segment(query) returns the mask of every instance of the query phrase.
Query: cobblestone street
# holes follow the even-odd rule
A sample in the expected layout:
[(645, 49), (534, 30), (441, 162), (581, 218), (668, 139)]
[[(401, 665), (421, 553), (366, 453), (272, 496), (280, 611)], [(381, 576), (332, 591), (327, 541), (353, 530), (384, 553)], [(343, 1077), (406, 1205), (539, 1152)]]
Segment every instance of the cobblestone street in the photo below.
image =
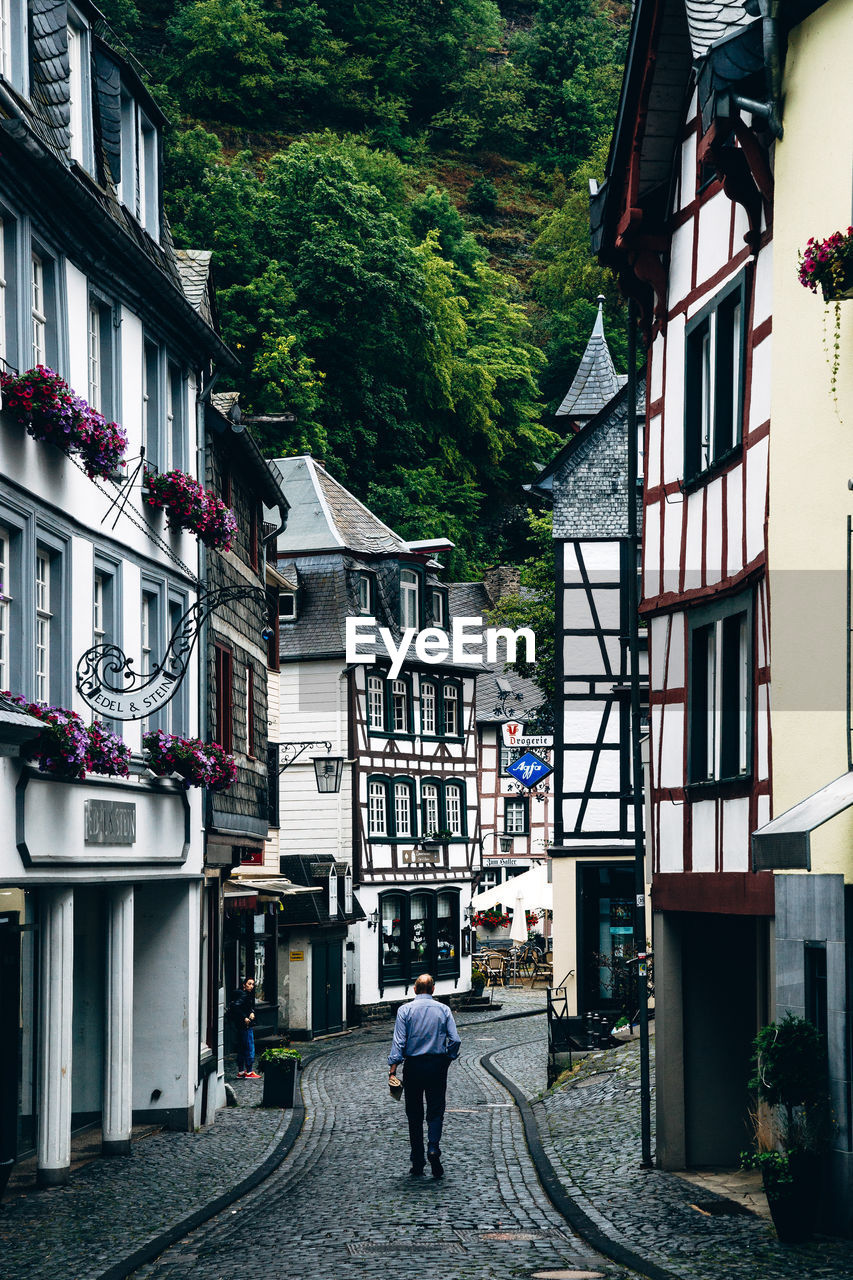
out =
[[(222, 1112), (213, 1128), (196, 1135), (159, 1133), (136, 1144), (132, 1160), (98, 1160), (78, 1171), (65, 1189), (14, 1197), (0, 1211), (2, 1280), (113, 1280), (132, 1273), (139, 1280), (321, 1280), (394, 1275), (402, 1280), (514, 1280), (538, 1275), (590, 1273), (616, 1280), (649, 1274), (660, 1280), (848, 1280), (853, 1274), (847, 1243), (824, 1240), (801, 1246), (781, 1246), (765, 1218), (731, 1211), (733, 1205), (676, 1175), (639, 1169), (638, 1056), (636, 1044), (586, 1057), (570, 1081), (545, 1096), (545, 1017), (505, 1017), (541, 1008), (542, 994), (505, 992), (503, 1009), (460, 1015), (463, 1051), (450, 1076), (444, 1147), (447, 1175), (441, 1180), (409, 1177), (405, 1112), (387, 1093), (385, 1064), (391, 1023), (369, 1027), (340, 1039), (306, 1045), (302, 1085), (306, 1116), (300, 1133), (290, 1144), (284, 1136), (292, 1114), (260, 1109), (261, 1081), (235, 1082), (241, 1106)], [(633, 1270), (618, 1265), (578, 1237), (545, 1193), (525, 1138), (524, 1116), (509, 1093), (482, 1065), (486, 1058), (509, 1079), (541, 1136), (542, 1149), (574, 1202), (610, 1245), (627, 1247), (644, 1262)], [(135, 1270), (123, 1262), (140, 1246), (229, 1190), (266, 1159), (274, 1164), (284, 1151), (288, 1153), (266, 1179)]]

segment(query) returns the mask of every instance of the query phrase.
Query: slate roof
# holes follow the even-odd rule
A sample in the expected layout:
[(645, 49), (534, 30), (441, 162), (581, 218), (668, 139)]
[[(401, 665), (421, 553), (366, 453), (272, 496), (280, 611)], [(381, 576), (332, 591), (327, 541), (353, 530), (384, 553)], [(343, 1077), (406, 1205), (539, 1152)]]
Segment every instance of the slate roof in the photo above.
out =
[[(353, 898), (353, 912), (346, 915), (343, 889), (339, 882), (337, 913), (333, 917), (328, 914), (328, 891), (325, 881), (332, 865), (341, 863), (330, 854), (294, 854), (280, 856), (280, 871), (296, 885), (302, 885), (323, 889), (320, 893), (289, 896), (282, 899), (282, 909), (278, 914), (279, 925), (312, 925), (331, 928), (366, 919), (366, 914), (355, 896)], [(325, 876), (321, 879), (315, 873), (315, 867), (325, 871)]]
[(705, 55), (712, 44), (731, 34), (733, 30), (752, 24), (755, 20), (754, 16), (747, 13), (742, 0), (684, 0), (693, 55), (696, 60)]
[(578, 420), (589, 419), (599, 412), (626, 382), (625, 376), (616, 373), (604, 331), (603, 318), (603, 306), (604, 298), (600, 295), (598, 299), (598, 312), (590, 337), (570, 388), (556, 412), (557, 417), (565, 416)]
[[(476, 684), (476, 723), (499, 723), (516, 716), (519, 720), (529, 718), (542, 706), (544, 699), (541, 689), (531, 680), (521, 677), (511, 668), (506, 668), (500, 662), (478, 676)], [(522, 694), (521, 700), (514, 696), (506, 700), (505, 709), (501, 702), (501, 694), (497, 684), (498, 677), (511, 684), (513, 695)]]
[(327, 472), (320, 463), (308, 455), (275, 459), (272, 464), (279, 472), (291, 505), (288, 527), (278, 542), (281, 554), (329, 550), (344, 550), (365, 554), (402, 554), (408, 551), (408, 544)]
[(492, 606), (485, 584), (481, 582), (461, 582), (448, 584), (448, 603), (451, 616), (464, 617), (472, 617), (483, 616)]
[(213, 324), (210, 287), (210, 266), (213, 252), (207, 250), (175, 249), (175, 255), (178, 272), (184, 293), (191, 305), (209, 324)]

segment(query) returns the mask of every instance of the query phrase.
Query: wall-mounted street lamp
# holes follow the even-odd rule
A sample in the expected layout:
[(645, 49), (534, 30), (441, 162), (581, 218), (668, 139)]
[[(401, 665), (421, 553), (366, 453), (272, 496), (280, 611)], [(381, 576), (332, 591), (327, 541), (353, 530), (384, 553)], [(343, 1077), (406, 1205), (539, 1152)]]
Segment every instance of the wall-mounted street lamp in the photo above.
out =
[(378, 928), (379, 920), (379, 911), (377, 907), (372, 912), (367, 915), (367, 923), (368, 929), (376, 930)]
[[(324, 756), (313, 756), (312, 760), (318, 793), (339, 793), (341, 785), (344, 757), (328, 754)], [(331, 753), (331, 741), (308, 740), (283, 743), (279, 743), (279, 775), (291, 766), (302, 753), (310, 748), (323, 747), (327, 753)]]

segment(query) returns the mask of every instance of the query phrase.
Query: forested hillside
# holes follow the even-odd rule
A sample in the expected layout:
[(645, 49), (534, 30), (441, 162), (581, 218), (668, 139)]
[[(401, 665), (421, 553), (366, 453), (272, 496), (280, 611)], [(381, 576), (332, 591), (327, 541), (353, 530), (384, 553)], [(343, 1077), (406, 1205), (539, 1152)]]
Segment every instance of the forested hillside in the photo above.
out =
[(213, 250), (223, 335), (243, 359), (242, 404), (258, 414), (295, 414), (295, 423), (263, 443), (271, 455), (309, 449), (404, 536), (447, 535), (459, 544), (452, 571), (475, 574), (480, 564), (530, 549), (520, 487), (557, 446), (553, 411), (568, 386), (594, 320), (596, 293), (605, 292), (614, 356), (620, 364), (619, 307), (613, 284), (591, 260), (588, 247), (588, 177), (601, 175), (621, 77), (628, 13), (612, 0), (190, 0), (105, 0), (103, 7), (114, 30), (143, 64), (173, 126), (167, 139), (166, 204), (177, 244)]

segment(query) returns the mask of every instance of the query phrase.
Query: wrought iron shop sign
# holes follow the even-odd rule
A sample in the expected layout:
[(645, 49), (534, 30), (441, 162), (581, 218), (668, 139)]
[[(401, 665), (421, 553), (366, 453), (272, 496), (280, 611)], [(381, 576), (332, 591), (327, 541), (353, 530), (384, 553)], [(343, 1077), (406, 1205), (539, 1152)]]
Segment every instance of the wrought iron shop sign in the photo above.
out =
[(85, 844), (114, 845), (134, 845), (136, 838), (136, 803), (90, 799), (85, 801), (84, 809), (85, 837)]
[(78, 661), (76, 672), (76, 687), (84, 701), (94, 710), (106, 718), (127, 721), (146, 718), (168, 703), (178, 691), (187, 672), (191, 653), (205, 619), (218, 608), (240, 600), (253, 599), (262, 610), (263, 624), (269, 625), (267, 596), (263, 588), (236, 586), (203, 592), (177, 623), (162, 660), (151, 672), (143, 674), (134, 671), (132, 661), (117, 644), (102, 644), (89, 648)]

